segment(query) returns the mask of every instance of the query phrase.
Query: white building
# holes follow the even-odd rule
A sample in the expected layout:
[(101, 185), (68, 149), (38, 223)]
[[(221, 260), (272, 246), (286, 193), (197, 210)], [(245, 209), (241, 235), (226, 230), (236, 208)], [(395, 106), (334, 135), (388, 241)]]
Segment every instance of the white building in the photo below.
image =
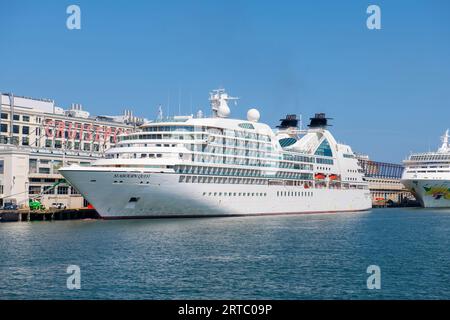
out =
[(11, 94), (0, 94), (1, 111), (0, 132), (0, 205), (9, 202), (15, 203), (22, 207), (27, 207), (30, 198), (37, 198), (47, 207), (51, 207), (53, 203), (63, 203), (66, 207), (76, 208), (87, 206), (86, 202), (76, 190), (64, 182), (55, 186), (63, 177), (57, 172), (61, 166), (76, 163), (80, 165), (89, 165), (93, 160), (103, 157), (104, 151), (114, 145), (118, 136), (122, 133), (133, 131), (146, 120), (134, 117), (131, 111), (125, 111), (124, 115), (116, 116), (101, 116), (93, 117), (78, 104), (73, 104), (69, 110), (58, 107), (53, 100), (38, 99), (23, 97), (18, 97)]

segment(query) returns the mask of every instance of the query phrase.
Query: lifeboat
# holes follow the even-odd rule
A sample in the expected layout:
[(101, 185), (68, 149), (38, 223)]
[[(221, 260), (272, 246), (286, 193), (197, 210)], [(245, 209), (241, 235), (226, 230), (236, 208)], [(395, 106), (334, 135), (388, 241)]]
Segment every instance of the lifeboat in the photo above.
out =
[(315, 175), (315, 179), (317, 180), (321, 180), (325, 179), (325, 175), (321, 173), (316, 173)]
[(332, 180), (338, 180), (339, 178), (339, 176), (335, 174), (331, 174), (330, 176), (329, 174), (329, 179)]

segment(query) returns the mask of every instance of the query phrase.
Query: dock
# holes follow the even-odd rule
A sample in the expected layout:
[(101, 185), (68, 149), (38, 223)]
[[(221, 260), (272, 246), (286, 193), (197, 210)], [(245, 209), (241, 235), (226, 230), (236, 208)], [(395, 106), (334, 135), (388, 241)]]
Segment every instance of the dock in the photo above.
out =
[(48, 221), (71, 220), (94, 219), (98, 219), (100, 218), (98, 214), (95, 209), (78, 209), (46, 210), (39, 210), (33, 211), (26, 209), (19, 210), (4, 210), (0, 211), (0, 222), (16, 222), (23, 221), (21, 222), (36, 221)]

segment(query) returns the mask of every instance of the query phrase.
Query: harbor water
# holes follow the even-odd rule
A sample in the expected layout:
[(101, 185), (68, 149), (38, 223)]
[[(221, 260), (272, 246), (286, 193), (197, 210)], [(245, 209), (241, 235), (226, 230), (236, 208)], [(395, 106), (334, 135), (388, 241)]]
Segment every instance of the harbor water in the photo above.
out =
[[(108, 221), (96, 220), (0, 223), (0, 299), (439, 299), (450, 299), (450, 209), (435, 210), (418, 208), (397, 208), (393, 209), (375, 209), (369, 212), (356, 213), (282, 216)], [(72, 265), (78, 266), (80, 271), (80, 289), (67, 289), (67, 268)], [(367, 269), (371, 264), (380, 267), (380, 289), (368, 289), (367, 280), (369, 276)]]

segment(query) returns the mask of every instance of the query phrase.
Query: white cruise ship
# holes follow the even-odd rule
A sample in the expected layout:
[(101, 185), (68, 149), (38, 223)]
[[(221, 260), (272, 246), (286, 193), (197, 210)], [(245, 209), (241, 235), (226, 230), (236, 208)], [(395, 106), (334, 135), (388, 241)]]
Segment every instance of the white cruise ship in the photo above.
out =
[(211, 92), (212, 117), (203, 117), (200, 111), (197, 116), (175, 117), (171, 119), (160, 119), (142, 126), (140, 131), (120, 136), (118, 144), (106, 152), (104, 159), (98, 160), (88, 167), (76, 166), (64, 167), (59, 171), (96, 209), (103, 218), (138, 218), (284, 214), (361, 211), (371, 209), (370, 192), (354, 154), (348, 145), (339, 144), (328, 130), (327, 119), (324, 114), (315, 114), (307, 130), (299, 130), (296, 115), (287, 116), (275, 130), (259, 121), (260, 115), (257, 109), (250, 109), (247, 114), (247, 120), (231, 119), (228, 101), (234, 99), (222, 89)]
[(408, 159), (404, 161), (405, 168), (401, 181), (409, 191), (410, 190), (423, 207), (431, 208), (450, 207), (450, 157), (449, 130), (447, 130), (442, 138), (442, 145), (437, 152), (422, 153), (410, 155)]

